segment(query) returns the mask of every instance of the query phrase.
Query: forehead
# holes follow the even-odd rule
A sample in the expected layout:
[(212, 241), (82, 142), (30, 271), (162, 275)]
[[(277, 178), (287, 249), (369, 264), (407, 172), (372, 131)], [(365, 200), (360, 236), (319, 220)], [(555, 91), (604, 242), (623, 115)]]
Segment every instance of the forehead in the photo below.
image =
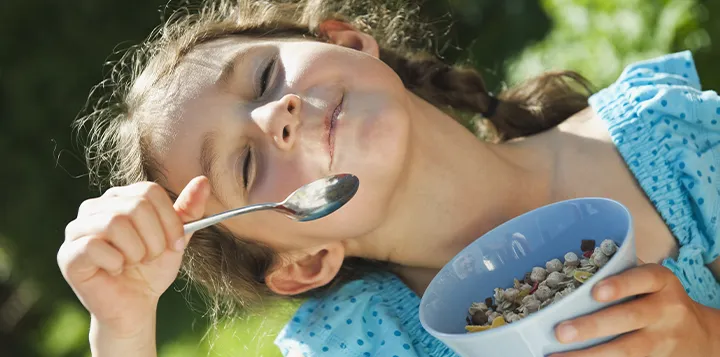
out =
[(190, 109), (205, 97), (212, 93), (223, 70), (237, 54), (257, 42), (254, 38), (234, 36), (229, 38), (219, 39), (198, 45), (183, 57), (170, 73), (156, 83), (152, 84), (153, 88), (142, 88), (138, 90), (148, 93), (142, 105), (140, 118), (145, 126), (149, 127), (150, 141), (157, 155), (163, 156), (169, 149), (171, 143), (188, 123)]

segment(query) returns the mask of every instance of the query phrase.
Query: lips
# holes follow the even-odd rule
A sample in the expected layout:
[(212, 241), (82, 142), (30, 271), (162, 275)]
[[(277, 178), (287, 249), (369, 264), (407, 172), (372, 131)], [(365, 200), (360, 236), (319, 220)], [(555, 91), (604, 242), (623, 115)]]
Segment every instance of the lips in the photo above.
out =
[(333, 160), (334, 156), (335, 142), (335, 132), (337, 128), (337, 120), (340, 113), (341, 113), (344, 99), (344, 94), (340, 100), (337, 106), (333, 108), (333, 109), (326, 117), (327, 138), (328, 144), (328, 148), (330, 159), (329, 167), (332, 167)]

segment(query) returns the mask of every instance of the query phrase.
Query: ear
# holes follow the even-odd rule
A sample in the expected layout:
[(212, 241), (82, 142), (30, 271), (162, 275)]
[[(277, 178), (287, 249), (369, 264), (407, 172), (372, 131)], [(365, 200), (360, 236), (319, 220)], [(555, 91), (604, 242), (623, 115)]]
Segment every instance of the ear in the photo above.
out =
[(317, 248), (310, 253), (304, 252), (297, 257), (272, 271), (265, 279), (267, 286), (276, 293), (282, 295), (296, 295), (328, 284), (337, 274), (343, 262), (345, 253), (342, 243), (338, 242)]
[(350, 48), (367, 53), (374, 57), (379, 58), (379, 47), (376, 40), (370, 35), (360, 31), (348, 24), (344, 22), (336, 20), (324, 20), (319, 26), (319, 31), (322, 36), (328, 39), (330, 43)]

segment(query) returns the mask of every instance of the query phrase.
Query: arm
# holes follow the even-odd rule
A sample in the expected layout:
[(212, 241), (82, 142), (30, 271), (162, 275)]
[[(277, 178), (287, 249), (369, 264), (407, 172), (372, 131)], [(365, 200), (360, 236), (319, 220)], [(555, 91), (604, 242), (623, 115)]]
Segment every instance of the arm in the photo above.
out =
[(708, 265), (710, 269), (713, 273), (717, 281), (720, 282), (720, 257), (713, 262)]
[[(701, 305), (701, 312), (705, 318), (705, 327), (707, 331), (710, 335), (710, 340), (712, 343), (711, 350), (710, 348), (711, 353), (707, 356), (720, 356), (720, 310), (715, 309)], [(716, 259), (716, 263), (718, 262)]]
[(155, 314), (152, 314), (151, 318), (138, 326), (137, 330), (132, 334), (122, 334), (110, 327), (101, 323), (94, 317), (91, 318), (90, 335), (90, 344), (92, 356), (97, 357), (119, 357), (124, 356), (153, 357), (157, 356), (155, 335), (156, 319)]
[(143, 357), (156, 356), (155, 332), (156, 328), (156, 314), (159, 298), (169, 287), (178, 274), (184, 249), (191, 235), (183, 235), (183, 222), (195, 220), (202, 217), (209, 192), (207, 178), (198, 178), (189, 183), (174, 204), (162, 187), (154, 183), (146, 182), (110, 189), (101, 197), (84, 201), (78, 211), (78, 218), (66, 226), (66, 239), (58, 253), (58, 263), (63, 275), (91, 316), (90, 341), (92, 355), (96, 357), (134, 356)]

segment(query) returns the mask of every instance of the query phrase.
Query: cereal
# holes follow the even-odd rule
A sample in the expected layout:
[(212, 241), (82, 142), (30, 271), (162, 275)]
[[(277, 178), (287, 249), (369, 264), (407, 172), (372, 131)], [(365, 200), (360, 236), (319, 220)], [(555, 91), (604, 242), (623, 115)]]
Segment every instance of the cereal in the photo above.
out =
[(592, 255), (590, 259), (590, 263), (600, 268), (605, 265), (608, 261), (609, 260), (609, 256), (605, 255), (601, 249), (602, 248), (596, 248), (595, 252)]
[(549, 299), (554, 295), (554, 291), (550, 288), (547, 286), (541, 286), (535, 291), (534, 295), (539, 301), (543, 302)]
[(493, 312), (488, 315), (488, 320), (492, 321), (502, 316), (500, 313), (496, 312)]
[(583, 283), (587, 281), (593, 274), (588, 272), (580, 271), (576, 271), (574, 274), (574, 279), (581, 283)]
[(506, 324), (506, 322), (503, 316), (499, 316), (492, 320), (492, 321), (491, 325), (487, 326), (467, 326), (465, 327), (468, 332), (477, 332), (482, 331), (493, 328), (499, 327)]
[(540, 267), (534, 267), (532, 270), (531, 275), (531, 279), (533, 283), (537, 283), (541, 281), (545, 280), (546, 276), (547, 276), (547, 272), (544, 268)]
[(504, 296), (505, 300), (512, 302), (514, 302), (517, 298), (520, 292), (518, 289), (514, 288), (510, 288), (504, 291)]
[(533, 295), (528, 295), (523, 301), (519, 308), (520, 311), (526, 315), (530, 313), (538, 311), (540, 307), (541, 302)]
[(563, 263), (558, 259), (554, 259), (546, 263), (546, 269), (548, 273), (552, 274), (553, 272), (557, 272), (561, 271), (563, 267)]
[(578, 256), (573, 252), (568, 252), (570, 253), (565, 254), (564, 258), (565, 260), (565, 264), (564, 262), (565, 267), (576, 267), (580, 264)]
[(526, 273), (523, 279), (523, 281), (527, 284), (532, 285), (533, 282), (531, 278), (531, 272), (527, 272), (529, 273)]
[(560, 286), (564, 281), (568, 280), (566, 275), (562, 273), (558, 272), (553, 272), (549, 274), (549, 275), (545, 281), (546, 281), (548, 287), (552, 288), (556, 288)]
[(605, 239), (601, 244), (600, 248), (603, 254), (607, 256), (612, 256), (617, 250), (617, 246), (614, 241), (613, 241), (609, 239)]
[(582, 257), (574, 252), (569, 252), (563, 256), (564, 260), (553, 259), (545, 263), (545, 267), (535, 267), (520, 279), (514, 279), (511, 287), (506, 289), (500, 288), (493, 289), (493, 297), (488, 297), (482, 302), (473, 303), (468, 310), (469, 314), (466, 318), (466, 331), (471, 332), (483, 331), (509, 323), (514, 323), (529, 315), (563, 299), (588, 280), (601, 268), (605, 266), (618, 249), (616, 243), (610, 239), (605, 239), (598, 247), (595, 240), (583, 240), (581, 244)]
[(519, 315), (513, 312), (506, 312), (504, 316), (505, 320), (508, 323), (519, 321), (521, 318)]
[(469, 311), (470, 315), (474, 315), (477, 311), (484, 313), (489, 310), (486, 304), (482, 303), (473, 303), (469, 309)]

